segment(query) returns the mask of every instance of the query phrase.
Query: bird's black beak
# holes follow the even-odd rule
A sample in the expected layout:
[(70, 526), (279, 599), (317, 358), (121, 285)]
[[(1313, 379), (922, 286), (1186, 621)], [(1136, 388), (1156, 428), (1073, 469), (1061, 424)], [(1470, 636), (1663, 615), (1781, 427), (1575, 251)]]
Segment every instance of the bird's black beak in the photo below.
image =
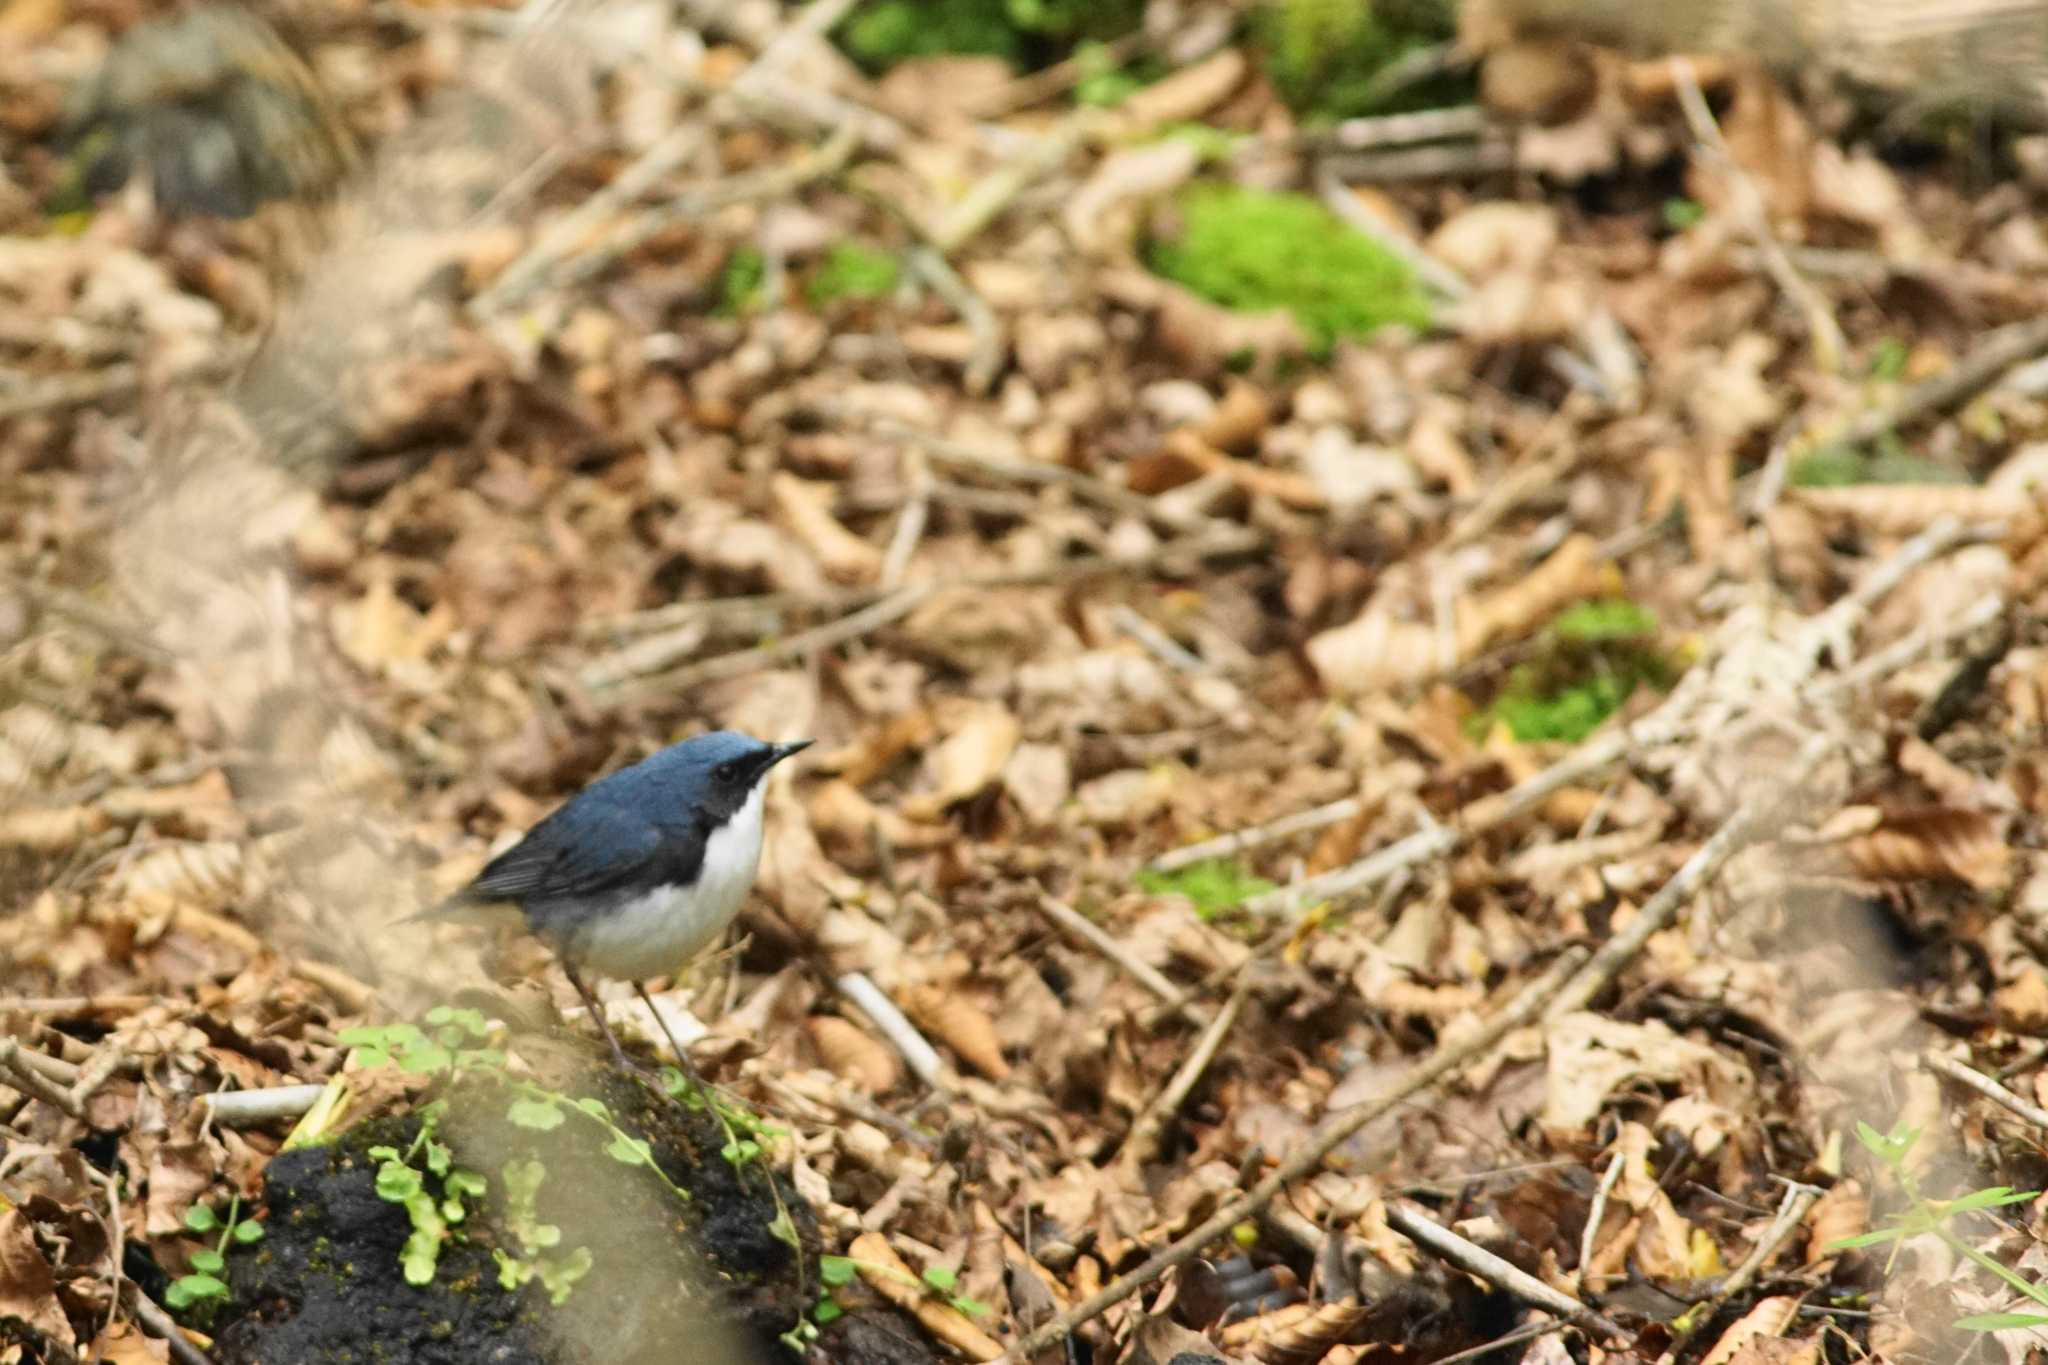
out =
[(766, 766), (771, 767), (809, 747), (816, 741), (807, 738), (779, 744), (771, 745), (771, 755)]

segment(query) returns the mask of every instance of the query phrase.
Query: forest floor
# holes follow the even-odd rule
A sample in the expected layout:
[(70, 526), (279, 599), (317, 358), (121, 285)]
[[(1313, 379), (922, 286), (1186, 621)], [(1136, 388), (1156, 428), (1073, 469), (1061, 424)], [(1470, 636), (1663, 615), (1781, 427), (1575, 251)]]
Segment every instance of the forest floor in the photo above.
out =
[[(337, 6), (309, 40), (344, 121), (378, 152), (352, 188), (233, 219), (158, 209), (134, 189), (62, 213), (61, 102), (134, 9), (0, 4), (0, 861), (0, 1361), (696, 1359), (1820, 1362), (2048, 1359), (2048, 953), (2048, 239), (2035, 143), (1898, 148), (1751, 73), (1598, 57), (1574, 121), (1515, 129), (1469, 107), (1306, 133), (1228, 26), (1152, 34), (1153, 77), (1113, 105), (1075, 102), (1080, 63), (1021, 78), (995, 58), (923, 58), (862, 78), (783, 7), (610, 6), (590, 41), (603, 98), (556, 98), (590, 73), (567, 36), (511, 39), (496, 9)], [(403, 924), (581, 785), (689, 733), (717, 727), (818, 742), (774, 776), (759, 888), (733, 945), (656, 994), (720, 1093), (612, 1074), (546, 949), (511, 931)], [(1298, 311), (1230, 312), (1195, 288), (1288, 291)], [(607, 1013), (653, 1057), (661, 1033), (615, 982)], [(1189, 185), (1289, 191), (1235, 202)]]

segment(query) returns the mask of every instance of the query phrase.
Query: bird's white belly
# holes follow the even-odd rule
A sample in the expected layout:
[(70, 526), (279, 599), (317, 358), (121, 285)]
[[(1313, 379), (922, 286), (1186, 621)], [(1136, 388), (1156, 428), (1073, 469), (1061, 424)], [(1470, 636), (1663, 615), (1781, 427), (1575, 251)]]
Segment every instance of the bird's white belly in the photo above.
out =
[(763, 791), (757, 786), (742, 809), (709, 837), (697, 882), (689, 887), (671, 885), (656, 888), (619, 903), (584, 925), (575, 952), (581, 964), (607, 976), (634, 981), (673, 972), (716, 941), (742, 908), (756, 874), (763, 833)]

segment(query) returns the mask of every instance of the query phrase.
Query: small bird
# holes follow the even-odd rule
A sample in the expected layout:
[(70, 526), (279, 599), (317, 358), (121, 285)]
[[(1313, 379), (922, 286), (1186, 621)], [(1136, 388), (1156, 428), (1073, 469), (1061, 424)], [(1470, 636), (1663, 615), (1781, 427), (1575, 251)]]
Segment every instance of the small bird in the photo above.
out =
[(691, 1065), (644, 989), (644, 979), (674, 971), (718, 939), (739, 912), (755, 880), (762, 841), (765, 778), (769, 770), (813, 741), (771, 743), (723, 730), (681, 741), (595, 782), (540, 821), (516, 844), (493, 859), (467, 887), (420, 918), (466, 907), (507, 902), (519, 905), (531, 930), (549, 943), (621, 1065), (628, 1061), (578, 968), (629, 981), (656, 1017), (683, 1067)]

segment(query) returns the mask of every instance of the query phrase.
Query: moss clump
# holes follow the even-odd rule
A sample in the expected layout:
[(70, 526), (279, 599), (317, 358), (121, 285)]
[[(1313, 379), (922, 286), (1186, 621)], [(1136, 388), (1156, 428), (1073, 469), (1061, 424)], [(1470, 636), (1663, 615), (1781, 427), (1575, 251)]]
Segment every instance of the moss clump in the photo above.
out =
[(841, 243), (834, 246), (806, 284), (806, 296), (813, 306), (822, 306), (843, 299), (865, 300), (884, 297), (894, 291), (900, 278), (900, 266), (895, 256), (857, 243)]
[(734, 250), (728, 260), (720, 280), (720, 301), (716, 312), (721, 316), (746, 316), (758, 310), (764, 301), (763, 289), (766, 271), (765, 258), (759, 250), (751, 247), (741, 247)]
[(1974, 482), (1965, 472), (1908, 451), (1896, 436), (1888, 434), (1878, 439), (1874, 449), (1867, 452), (1848, 446), (1828, 445), (1795, 460), (1787, 474), (1790, 483), (1797, 487), (1822, 488), (1874, 484), (1913, 485), (1954, 485)]
[(1206, 920), (1232, 909), (1251, 898), (1275, 888), (1273, 883), (1250, 873), (1236, 861), (1214, 858), (1169, 871), (1141, 870), (1134, 879), (1140, 889), (1154, 895), (1180, 895), (1188, 898), (1199, 916)]
[(1142, 8), (1140, 0), (878, 0), (862, 7), (837, 30), (836, 38), (847, 54), (870, 72), (879, 72), (903, 60), (949, 53), (998, 56), (1023, 69), (1063, 58), (1077, 41), (1110, 39), (1129, 31), (1137, 22)]
[(1421, 328), (1431, 322), (1430, 304), (1408, 264), (1342, 222), (1320, 203), (1301, 195), (1210, 184), (1195, 186), (1178, 198), (1182, 229), (1175, 237), (1154, 242), (1147, 256), (1152, 270), (1225, 307), (1253, 313), (1285, 308), (1295, 316), (1318, 356), (1326, 354), (1339, 337), (1362, 337), (1391, 322)]
[(1335, 119), (1408, 107), (1434, 106), (1471, 96), (1444, 87), (1441, 79), (1404, 89), (1396, 99), (1382, 98), (1382, 72), (1414, 51), (1449, 40), (1455, 33), (1455, 17), (1447, 0), (1268, 0), (1253, 13), (1253, 40), (1264, 55), (1267, 74), (1285, 101), (1299, 113)]
[(1611, 599), (1577, 604), (1555, 617), (1539, 642), (1537, 656), (1513, 669), (1491, 706), (1473, 715), (1468, 725), (1475, 738), (1500, 723), (1520, 742), (1560, 741), (1576, 743), (1589, 735), (1642, 685), (1666, 691), (1680, 670), (1656, 644), (1657, 621), (1653, 613), (1631, 601)]

